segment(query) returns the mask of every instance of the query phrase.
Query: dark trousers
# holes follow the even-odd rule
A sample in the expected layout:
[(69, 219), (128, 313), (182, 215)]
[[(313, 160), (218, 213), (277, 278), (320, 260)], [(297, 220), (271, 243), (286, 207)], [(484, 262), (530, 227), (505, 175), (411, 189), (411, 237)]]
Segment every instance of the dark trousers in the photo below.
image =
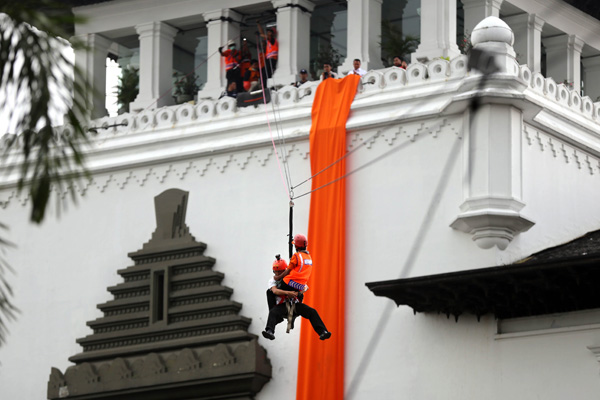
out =
[(243, 84), (240, 67), (238, 65), (237, 67), (230, 69), (226, 71), (227, 86), (226, 90), (227, 90), (230, 83), (232, 82), (236, 82), (237, 93), (238, 92), (242, 92), (244, 91)]
[[(294, 317), (299, 316), (309, 320), (315, 332), (320, 335), (327, 330), (317, 311), (314, 309), (302, 303), (296, 303), (295, 308)], [(266, 327), (267, 330), (274, 332), (276, 325), (286, 319), (288, 314), (286, 303), (284, 302), (270, 309)]]

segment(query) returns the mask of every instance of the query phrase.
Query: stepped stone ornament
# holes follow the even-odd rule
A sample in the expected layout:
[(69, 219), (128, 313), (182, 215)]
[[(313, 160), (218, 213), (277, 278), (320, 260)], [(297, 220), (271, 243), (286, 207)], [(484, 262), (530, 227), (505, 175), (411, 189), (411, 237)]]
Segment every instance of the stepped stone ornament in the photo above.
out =
[(135, 264), (119, 271), (125, 282), (108, 288), (115, 298), (98, 306), (105, 316), (87, 323), (94, 333), (76, 341), (83, 346), (83, 352), (69, 358), (74, 364), (63, 373), (52, 367), (48, 384), (48, 399), (160, 400), (209, 399), (253, 399), (271, 377), (271, 365), (264, 348), (258, 345), (256, 336), (247, 332), (251, 319), (238, 315), (242, 305), (231, 300), (232, 289), (221, 285), (224, 274), (212, 270), (215, 260), (204, 255), (206, 244), (196, 241), (185, 222), (188, 192), (170, 188), (155, 198), (157, 227), (151, 238), (139, 251), (129, 254)]

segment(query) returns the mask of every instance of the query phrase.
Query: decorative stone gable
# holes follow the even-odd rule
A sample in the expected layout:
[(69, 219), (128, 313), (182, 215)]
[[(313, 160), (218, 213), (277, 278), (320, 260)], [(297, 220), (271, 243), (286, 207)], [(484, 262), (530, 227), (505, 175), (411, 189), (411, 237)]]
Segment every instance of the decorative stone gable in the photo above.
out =
[(83, 347), (83, 352), (68, 359), (76, 364), (63, 373), (53, 367), (48, 385), (48, 399), (187, 399), (192, 398), (251, 399), (271, 377), (271, 366), (264, 348), (258, 345), (256, 336), (247, 332), (251, 319), (238, 315), (242, 305), (230, 299), (233, 289), (221, 285), (224, 274), (212, 270), (216, 260), (203, 254), (207, 244), (196, 241), (185, 223), (188, 193), (177, 189), (169, 189), (155, 198), (157, 228), (142, 249), (129, 255), (134, 265), (118, 271), (124, 282), (108, 288), (115, 298), (98, 306), (105, 316), (87, 323), (94, 333), (76, 341)]

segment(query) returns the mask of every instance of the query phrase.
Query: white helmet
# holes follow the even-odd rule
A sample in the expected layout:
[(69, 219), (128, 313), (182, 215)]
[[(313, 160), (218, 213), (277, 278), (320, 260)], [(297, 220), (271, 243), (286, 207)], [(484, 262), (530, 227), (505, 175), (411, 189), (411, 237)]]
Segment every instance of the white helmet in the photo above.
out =
[(228, 46), (226, 47), (235, 46), (235, 41), (233, 40), (228, 40), (227, 45)]

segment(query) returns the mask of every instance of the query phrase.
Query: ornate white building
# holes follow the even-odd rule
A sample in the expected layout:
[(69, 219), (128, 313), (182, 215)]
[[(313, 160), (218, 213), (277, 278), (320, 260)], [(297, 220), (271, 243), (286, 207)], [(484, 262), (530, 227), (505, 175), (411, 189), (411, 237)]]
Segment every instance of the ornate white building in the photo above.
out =
[[(286, 335), (280, 326), (272, 343), (260, 336), (268, 315), (264, 295), (274, 253), (286, 253), (288, 207), (266, 118), (286, 141), (276, 149), (286, 157), (293, 184), (310, 176), (309, 136), (312, 104), (319, 81), (292, 88), (297, 72), (319, 57), (316, 47), (327, 30), (327, 44), (341, 54), (338, 72), (347, 72), (357, 57), (368, 72), (361, 80), (347, 123), (348, 156), (346, 258), (345, 398), (478, 399), (590, 399), (600, 391), (600, 306), (588, 292), (597, 281), (595, 235), (573, 244), (574, 250), (518, 263), (529, 256), (600, 229), (600, 101), (600, 21), (562, 0), (431, 0), (413, 1), (349, 0), (345, 2), (290, 0), (257, 3), (249, 0), (169, 1), (116, 0), (80, 2), (73, 12), (89, 19), (75, 31), (92, 49), (75, 57), (97, 90), (90, 124), (99, 129), (86, 156), (92, 179), (77, 185), (78, 203), (59, 213), (53, 208), (42, 226), (27, 225), (29, 199), (18, 193), (13, 175), (4, 175), (0, 184), (0, 220), (10, 226), (10, 238), (19, 247), (7, 250), (7, 258), (18, 273), (10, 278), (21, 315), (9, 328), (8, 344), (0, 348), (0, 396), (7, 399), (52, 397), (81, 398), (68, 389), (69, 379), (56, 375), (47, 383), (52, 366), (65, 373), (70, 357), (83, 352), (76, 339), (94, 335), (84, 323), (94, 319), (116, 327), (119, 319), (106, 322), (106, 306), (120, 289), (127, 274), (136, 269), (127, 256), (147, 242), (155, 228), (153, 197), (173, 187), (188, 192), (186, 225), (197, 240), (209, 244), (203, 254), (212, 258), (232, 301), (243, 305), (239, 314), (252, 319), (245, 329), (265, 349), (272, 368), (270, 380), (254, 394), (256, 399), (278, 399), (295, 395), (299, 328)], [(277, 24), (280, 49), (278, 67), (271, 83), (284, 86), (272, 93), (273, 105), (239, 108), (233, 98), (216, 99), (225, 86), (225, 74), (216, 49), (231, 39), (254, 34), (256, 19)], [(115, 117), (105, 116), (105, 62), (107, 55), (140, 66), (140, 91), (129, 112)], [(382, 18), (390, 8), (402, 22), (405, 32), (418, 26), (420, 41), (406, 70), (384, 66), (380, 44)], [(195, 104), (171, 105), (172, 72), (194, 69), (205, 83)], [(457, 27), (470, 34), (473, 47), (492, 59), (497, 68), (491, 74), (468, 68), (469, 58), (459, 52)], [(307, 232), (309, 196), (295, 200), (295, 232)], [(138, 278), (152, 294), (139, 292), (140, 302), (156, 304), (153, 277)], [(90, 386), (103, 380), (99, 362), (89, 375)], [(124, 357), (132, 380), (136, 351)], [(158, 365), (172, 365), (160, 351)]]

